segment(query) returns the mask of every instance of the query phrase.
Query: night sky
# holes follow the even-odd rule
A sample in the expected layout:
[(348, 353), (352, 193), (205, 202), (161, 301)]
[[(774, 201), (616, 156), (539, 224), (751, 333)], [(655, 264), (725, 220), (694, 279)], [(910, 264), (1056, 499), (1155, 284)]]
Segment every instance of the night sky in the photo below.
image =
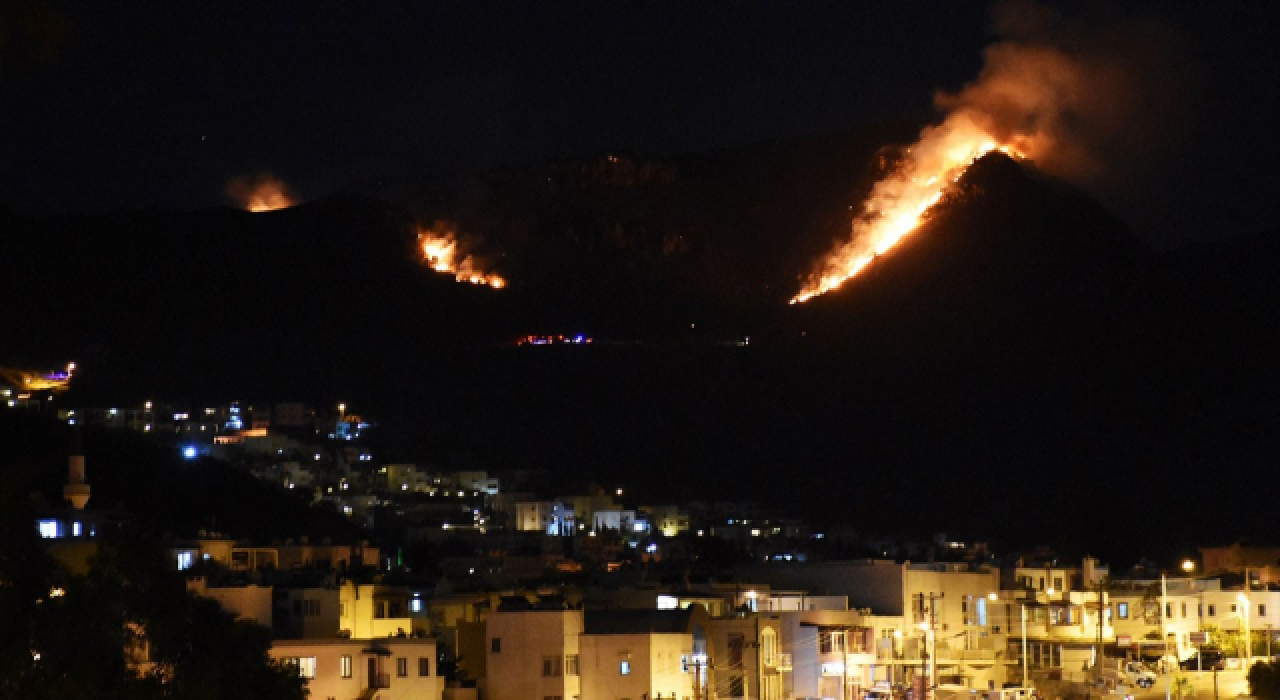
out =
[[(323, 196), (356, 182), (419, 177), (626, 149), (674, 154), (833, 131), (898, 117), (934, 121), (933, 93), (959, 90), (982, 69), (982, 49), (998, 39), (988, 4), (963, 2), (803, 3), (396, 3), (391, 6), (305, 3), (86, 3), (8, 1), (0, 10), (0, 202), (20, 215), (140, 207), (188, 208), (226, 203), (225, 186), (234, 176), (271, 172), (307, 199)], [(1139, 164), (1125, 163), (1123, 182), (1091, 189), (1157, 247), (1251, 233), (1275, 225), (1278, 144), (1274, 131), (1280, 70), (1273, 37), (1280, 11), (1251, 3), (1182, 2), (1083, 10), (1070, 4), (1070, 21), (1105, 29), (1137, 18), (1164, 31), (1172, 54), (1139, 79), (1177, 98), (1152, 105), (1143, 121), (1160, 140)]]

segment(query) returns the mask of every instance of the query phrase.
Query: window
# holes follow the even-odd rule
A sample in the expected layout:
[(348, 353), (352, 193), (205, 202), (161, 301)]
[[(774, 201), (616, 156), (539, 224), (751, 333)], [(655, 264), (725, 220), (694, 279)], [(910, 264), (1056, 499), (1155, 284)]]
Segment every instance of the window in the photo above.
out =
[(299, 677), (309, 679), (315, 678), (316, 674), (316, 657), (287, 657), (283, 659), (285, 665), (293, 668)]
[(39, 533), (42, 538), (55, 538), (59, 537), (59, 531), (58, 522), (55, 520), (41, 520), (38, 524)]
[(1202, 602), (1197, 605), (1197, 617), (1204, 617), (1204, 606)]
[(771, 628), (765, 627), (761, 632), (761, 647), (762, 663), (766, 666), (772, 666), (776, 665), (777, 644), (777, 636), (775, 631)]
[(301, 617), (312, 617), (320, 615), (320, 601), (312, 599), (301, 599), (293, 601), (294, 615)]
[(542, 659), (542, 677), (558, 677), (562, 675), (562, 662), (560, 656), (544, 656)]
[(1216, 616), (1216, 608), (1214, 604), (1208, 604), (1207, 608), (1208, 610), (1208, 616), (1212, 617)]
[(193, 566), (194, 560), (193, 552), (189, 551), (182, 551), (177, 553), (177, 570), (185, 570), (189, 569)]
[(1258, 616), (1262, 617), (1266, 617), (1266, 604), (1258, 604)]
[(571, 655), (566, 655), (564, 666), (566, 675), (575, 676), (579, 675), (579, 656), (575, 654)]
[(1165, 603), (1165, 611), (1164, 615), (1167, 620), (1173, 618), (1173, 610), (1172, 603)]
[(423, 608), (423, 602), (421, 598), (414, 597), (409, 602), (409, 608), (410, 612), (417, 613), (422, 612)]
[(501, 653), (501, 638), (492, 638), (490, 646), (492, 653)]
[(342, 655), (340, 658), (340, 662), (341, 678), (351, 678), (353, 669), (352, 664), (352, 655)]
[(1118, 619), (1128, 619), (1129, 615), (1129, 604), (1124, 602), (1120, 602), (1116, 604)]
[(1181, 617), (1184, 619), (1187, 617), (1187, 605), (1184, 601), (1180, 606)]
[(1237, 605), (1233, 602), (1230, 606), (1230, 612), (1232, 613), (1236, 613), (1237, 611)]
[(778, 700), (781, 698), (780, 683), (780, 676), (770, 674), (762, 676), (761, 681), (761, 700)]
[(396, 660), (396, 672), (398, 677), (408, 677), (408, 671), (407, 658), (403, 657), (398, 657)]
[(426, 677), (430, 676), (430, 659), (427, 657), (418, 657), (418, 677)]
[(1055, 591), (1059, 592), (1063, 591), (1063, 577), (1053, 577), (1053, 587)]
[(630, 675), (631, 671), (631, 665), (629, 660), (621, 660), (619, 663), (619, 671), (620, 675)]
[(837, 653), (843, 653), (844, 649), (844, 641), (843, 634), (837, 632), (823, 631), (819, 637), (819, 651), (824, 654)]

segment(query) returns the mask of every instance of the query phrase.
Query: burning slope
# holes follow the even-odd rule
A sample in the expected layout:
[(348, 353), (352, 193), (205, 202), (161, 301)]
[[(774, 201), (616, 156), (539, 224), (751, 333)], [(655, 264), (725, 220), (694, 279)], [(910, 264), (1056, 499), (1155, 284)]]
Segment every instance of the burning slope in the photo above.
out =
[(790, 301), (793, 305), (836, 288), (919, 226), (929, 209), (940, 200), (946, 188), (960, 179), (969, 165), (988, 153), (996, 150), (1021, 157), (1021, 150), (1009, 144), (998, 143), (965, 113), (957, 113), (938, 126), (928, 128), (890, 175), (876, 183), (864, 207), (864, 214), (853, 221), (853, 239), (838, 248), (822, 264), (820, 271), (810, 276), (803, 289)]
[(934, 103), (948, 114), (940, 124), (924, 129), (896, 169), (874, 185), (860, 215), (852, 223), (852, 238), (829, 254), (806, 279), (790, 303), (803, 302), (840, 286), (920, 225), (932, 207), (975, 160), (995, 150), (1033, 160), (1042, 170), (1072, 181), (1101, 185), (1149, 155), (1160, 127), (1151, 128), (1151, 109), (1170, 106), (1171, 97), (1160, 92), (1173, 65), (1166, 37), (1157, 26), (1130, 23), (1096, 28), (1066, 21), (1049, 8), (1031, 3), (1007, 2), (996, 6), (996, 29), (1011, 38), (986, 49), (984, 67), (978, 79), (955, 94), (937, 94)]
[(437, 272), (453, 274), (458, 282), (490, 286), (496, 289), (500, 289), (506, 286), (506, 280), (496, 273), (483, 271), (480, 259), (476, 256), (465, 252), (465, 247), (458, 235), (444, 224), (438, 222), (432, 228), (419, 231), (418, 236), (419, 245), (427, 265)]

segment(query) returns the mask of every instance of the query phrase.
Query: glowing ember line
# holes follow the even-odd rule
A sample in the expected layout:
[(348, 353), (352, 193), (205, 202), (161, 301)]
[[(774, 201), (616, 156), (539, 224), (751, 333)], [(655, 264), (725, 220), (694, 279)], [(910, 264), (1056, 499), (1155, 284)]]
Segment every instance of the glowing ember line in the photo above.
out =
[(456, 235), (451, 232), (438, 233), (432, 230), (420, 230), (417, 238), (427, 266), (438, 272), (452, 274), (458, 282), (489, 286), (499, 290), (506, 286), (506, 280), (497, 274), (485, 272), (479, 268), (479, 262), (474, 256), (462, 253), (460, 244)]
[(835, 289), (860, 272), (878, 256), (891, 249), (921, 224), (925, 213), (941, 199), (947, 187), (957, 181), (972, 163), (994, 149), (1013, 155), (1013, 147), (999, 143), (964, 113), (954, 114), (939, 125), (925, 129), (914, 146), (908, 150), (905, 162), (893, 173), (876, 183), (864, 205), (864, 214), (856, 218), (852, 226), (852, 239), (828, 255), (789, 303), (797, 304)]

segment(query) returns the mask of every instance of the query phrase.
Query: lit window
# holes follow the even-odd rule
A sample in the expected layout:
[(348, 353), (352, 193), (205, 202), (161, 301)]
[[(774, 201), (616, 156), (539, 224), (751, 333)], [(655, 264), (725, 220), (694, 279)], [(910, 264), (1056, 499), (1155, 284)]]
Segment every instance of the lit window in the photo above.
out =
[(59, 537), (59, 531), (58, 522), (55, 520), (40, 520), (38, 526), (40, 536), (44, 538), (55, 538)]
[(1120, 602), (1116, 604), (1117, 614), (1120, 619), (1128, 619), (1129, 615), (1129, 604), (1125, 602)]
[(353, 673), (352, 664), (352, 655), (342, 655), (340, 659), (341, 678), (351, 678)]
[(77, 537), (81, 536), (83, 533), (83, 528), (82, 523), (77, 521), (72, 523), (72, 536)]
[(619, 669), (620, 675), (630, 675), (631, 671), (631, 665), (629, 660), (621, 660), (619, 664)]
[(423, 607), (423, 602), (421, 598), (416, 597), (409, 600), (409, 609), (411, 612), (418, 613), (422, 611)]
[(579, 661), (579, 656), (575, 654), (571, 655), (566, 655), (565, 658), (564, 668), (565, 675), (574, 676), (579, 675), (579, 670), (580, 666)]
[(291, 667), (296, 670), (298, 676), (302, 678), (311, 679), (315, 678), (316, 674), (316, 657), (288, 657), (283, 660), (286, 665)]
[(194, 559), (192, 551), (181, 551), (177, 553), (177, 570), (188, 570), (193, 564)]

